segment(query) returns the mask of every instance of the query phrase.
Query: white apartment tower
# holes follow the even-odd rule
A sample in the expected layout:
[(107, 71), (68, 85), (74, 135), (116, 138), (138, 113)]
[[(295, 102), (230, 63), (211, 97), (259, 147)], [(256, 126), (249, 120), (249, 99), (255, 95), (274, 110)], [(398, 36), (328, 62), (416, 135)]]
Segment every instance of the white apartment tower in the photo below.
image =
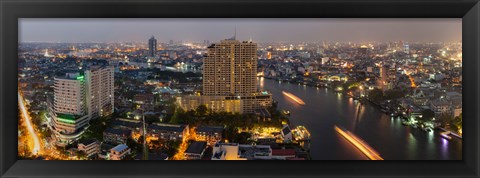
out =
[(94, 66), (89, 70), (85, 71), (86, 89), (87, 98), (86, 103), (87, 101), (87, 110), (89, 115), (93, 118), (112, 114), (114, 109), (114, 67), (104, 67)]

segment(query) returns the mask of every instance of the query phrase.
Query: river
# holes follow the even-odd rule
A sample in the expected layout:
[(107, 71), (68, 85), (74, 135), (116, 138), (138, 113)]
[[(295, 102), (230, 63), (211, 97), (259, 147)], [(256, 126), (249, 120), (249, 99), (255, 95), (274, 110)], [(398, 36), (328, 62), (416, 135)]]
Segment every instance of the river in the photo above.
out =
[[(279, 108), (291, 111), (290, 119), (291, 127), (302, 125), (306, 127), (311, 133), (311, 137), (310, 154), (313, 160), (364, 160), (368, 159), (364, 154), (356, 149), (351, 143), (347, 141), (334, 130), (334, 125), (340, 126), (350, 131), (362, 139), (378, 152), (383, 159), (388, 160), (462, 160), (462, 140), (454, 137), (450, 140), (446, 140), (440, 136), (438, 131), (428, 133), (408, 126), (403, 126), (400, 118), (393, 118), (383, 113), (375, 106), (369, 103), (362, 104), (341, 94), (339, 94), (330, 89), (311, 87), (283, 82), (283, 83), (274, 80), (259, 78), (258, 80), (259, 88), (271, 92), (275, 100), (279, 102)], [(291, 93), (302, 99), (306, 104), (300, 105), (283, 95), (281, 91), (286, 91)]]

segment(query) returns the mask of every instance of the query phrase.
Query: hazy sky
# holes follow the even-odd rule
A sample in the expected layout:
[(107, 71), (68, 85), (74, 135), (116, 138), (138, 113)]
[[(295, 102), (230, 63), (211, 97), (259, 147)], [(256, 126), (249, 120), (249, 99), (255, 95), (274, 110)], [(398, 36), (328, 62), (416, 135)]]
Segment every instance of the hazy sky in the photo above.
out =
[(21, 18), (19, 22), (19, 41), (23, 42), (32, 41), (55, 42), (146, 42), (151, 35), (155, 36), (159, 42), (178, 41), (198, 41), (209, 40), (213, 42), (233, 36), (235, 27), (237, 31), (237, 39), (242, 40), (252, 39), (259, 42), (284, 41), (300, 42), (305, 41), (350, 41), (354, 42), (371, 41), (395, 41), (402, 40), (412, 42), (442, 42), (461, 41), (461, 19), (339, 19), (57, 19)]

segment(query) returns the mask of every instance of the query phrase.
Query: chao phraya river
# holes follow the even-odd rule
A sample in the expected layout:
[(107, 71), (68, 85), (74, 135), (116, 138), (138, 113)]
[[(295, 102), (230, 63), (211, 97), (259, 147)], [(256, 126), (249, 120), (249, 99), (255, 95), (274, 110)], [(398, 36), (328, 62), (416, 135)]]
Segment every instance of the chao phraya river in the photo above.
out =
[[(291, 127), (302, 125), (306, 127), (311, 133), (311, 139), (310, 152), (313, 160), (364, 160), (368, 159), (366, 156), (337, 132), (335, 131), (334, 126), (337, 125), (351, 132), (368, 144), (379, 153), (382, 158), (386, 160), (458, 160), (462, 159), (462, 141), (454, 136), (451, 140), (447, 140), (440, 136), (438, 131), (428, 133), (408, 126), (403, 126), (400, 118), (392, 118), (381, 112), (379, 108), (369, 103), (361, 103), (345, 96), (337, 93), (330, 89), (312, 87), (294, 84), (267, 79), (259, 78), (258, 82), (260, 89), (270, 91), (273, 95), (274, 100), (278, 101), (280, 109), (290, 110), (291, 114), (290, 119)], [(295, 95), (304, 101), (306, 105), (300, 105), (281, 93), (285, 91)]]

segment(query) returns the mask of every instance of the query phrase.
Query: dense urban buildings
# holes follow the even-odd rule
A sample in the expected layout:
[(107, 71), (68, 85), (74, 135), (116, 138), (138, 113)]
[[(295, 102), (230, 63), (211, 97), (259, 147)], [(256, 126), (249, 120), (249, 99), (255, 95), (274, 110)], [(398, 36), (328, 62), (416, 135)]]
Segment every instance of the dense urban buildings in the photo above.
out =
[[(22, 32), (18, 55), (18, 80), (19, 122), (18, 153), (20, 159), (69, 160), (462, 160), (462, 136), (463, 118), (462, 109), (462, 44), (460, 36), (448, 40), (436, 33), (456, 35), (446, 30), (451, 26), (461, 29), (461, 23), (439, 26), (428, 21), (418, 24), (399, 22), (400, 26), (384, 31), (377, 24), (366, 21), (367, 31), (362, 24), (342, 24), (353, 28), (327, 30), (336, 27), (305, 19), (311, 23), (282, 21), (258, 23), (245, 21), (239, 24), (241, 35), (225, 39), (229, 33), (219, 27), (231, 23), (223, 20), (220, 25), (207, 21), (187, 27), (162, 20), (162, 27), (145, 33), (140, 22), (137, 30), (131, 30), (104, 42), (73, 40), (76, 35), (70, 35), (68, 42), (48, 42), (56, 39), (29, 41)], [(428, 39), (418, 36), (412, 39), (417, 33), (401, 36), (406, 28), (427, 36), (424, 29), (434, 37)], [(121, 32), (124, 28), (118, 28), (111, 36)], [(371, 39), (366, 38), (371, 31), (375, 31)], [(139, 40), (128, 40), (138, 34)], [(377, 33), (386, 36), (377, 40)], [(356, 38), (360, 32), (365, 39)], [(90, 34), (81, 33), (86, 40)], [(393, 33), (398, 28), (404, 31)], [(76, 33), (74, 28), (67, 33)]]

